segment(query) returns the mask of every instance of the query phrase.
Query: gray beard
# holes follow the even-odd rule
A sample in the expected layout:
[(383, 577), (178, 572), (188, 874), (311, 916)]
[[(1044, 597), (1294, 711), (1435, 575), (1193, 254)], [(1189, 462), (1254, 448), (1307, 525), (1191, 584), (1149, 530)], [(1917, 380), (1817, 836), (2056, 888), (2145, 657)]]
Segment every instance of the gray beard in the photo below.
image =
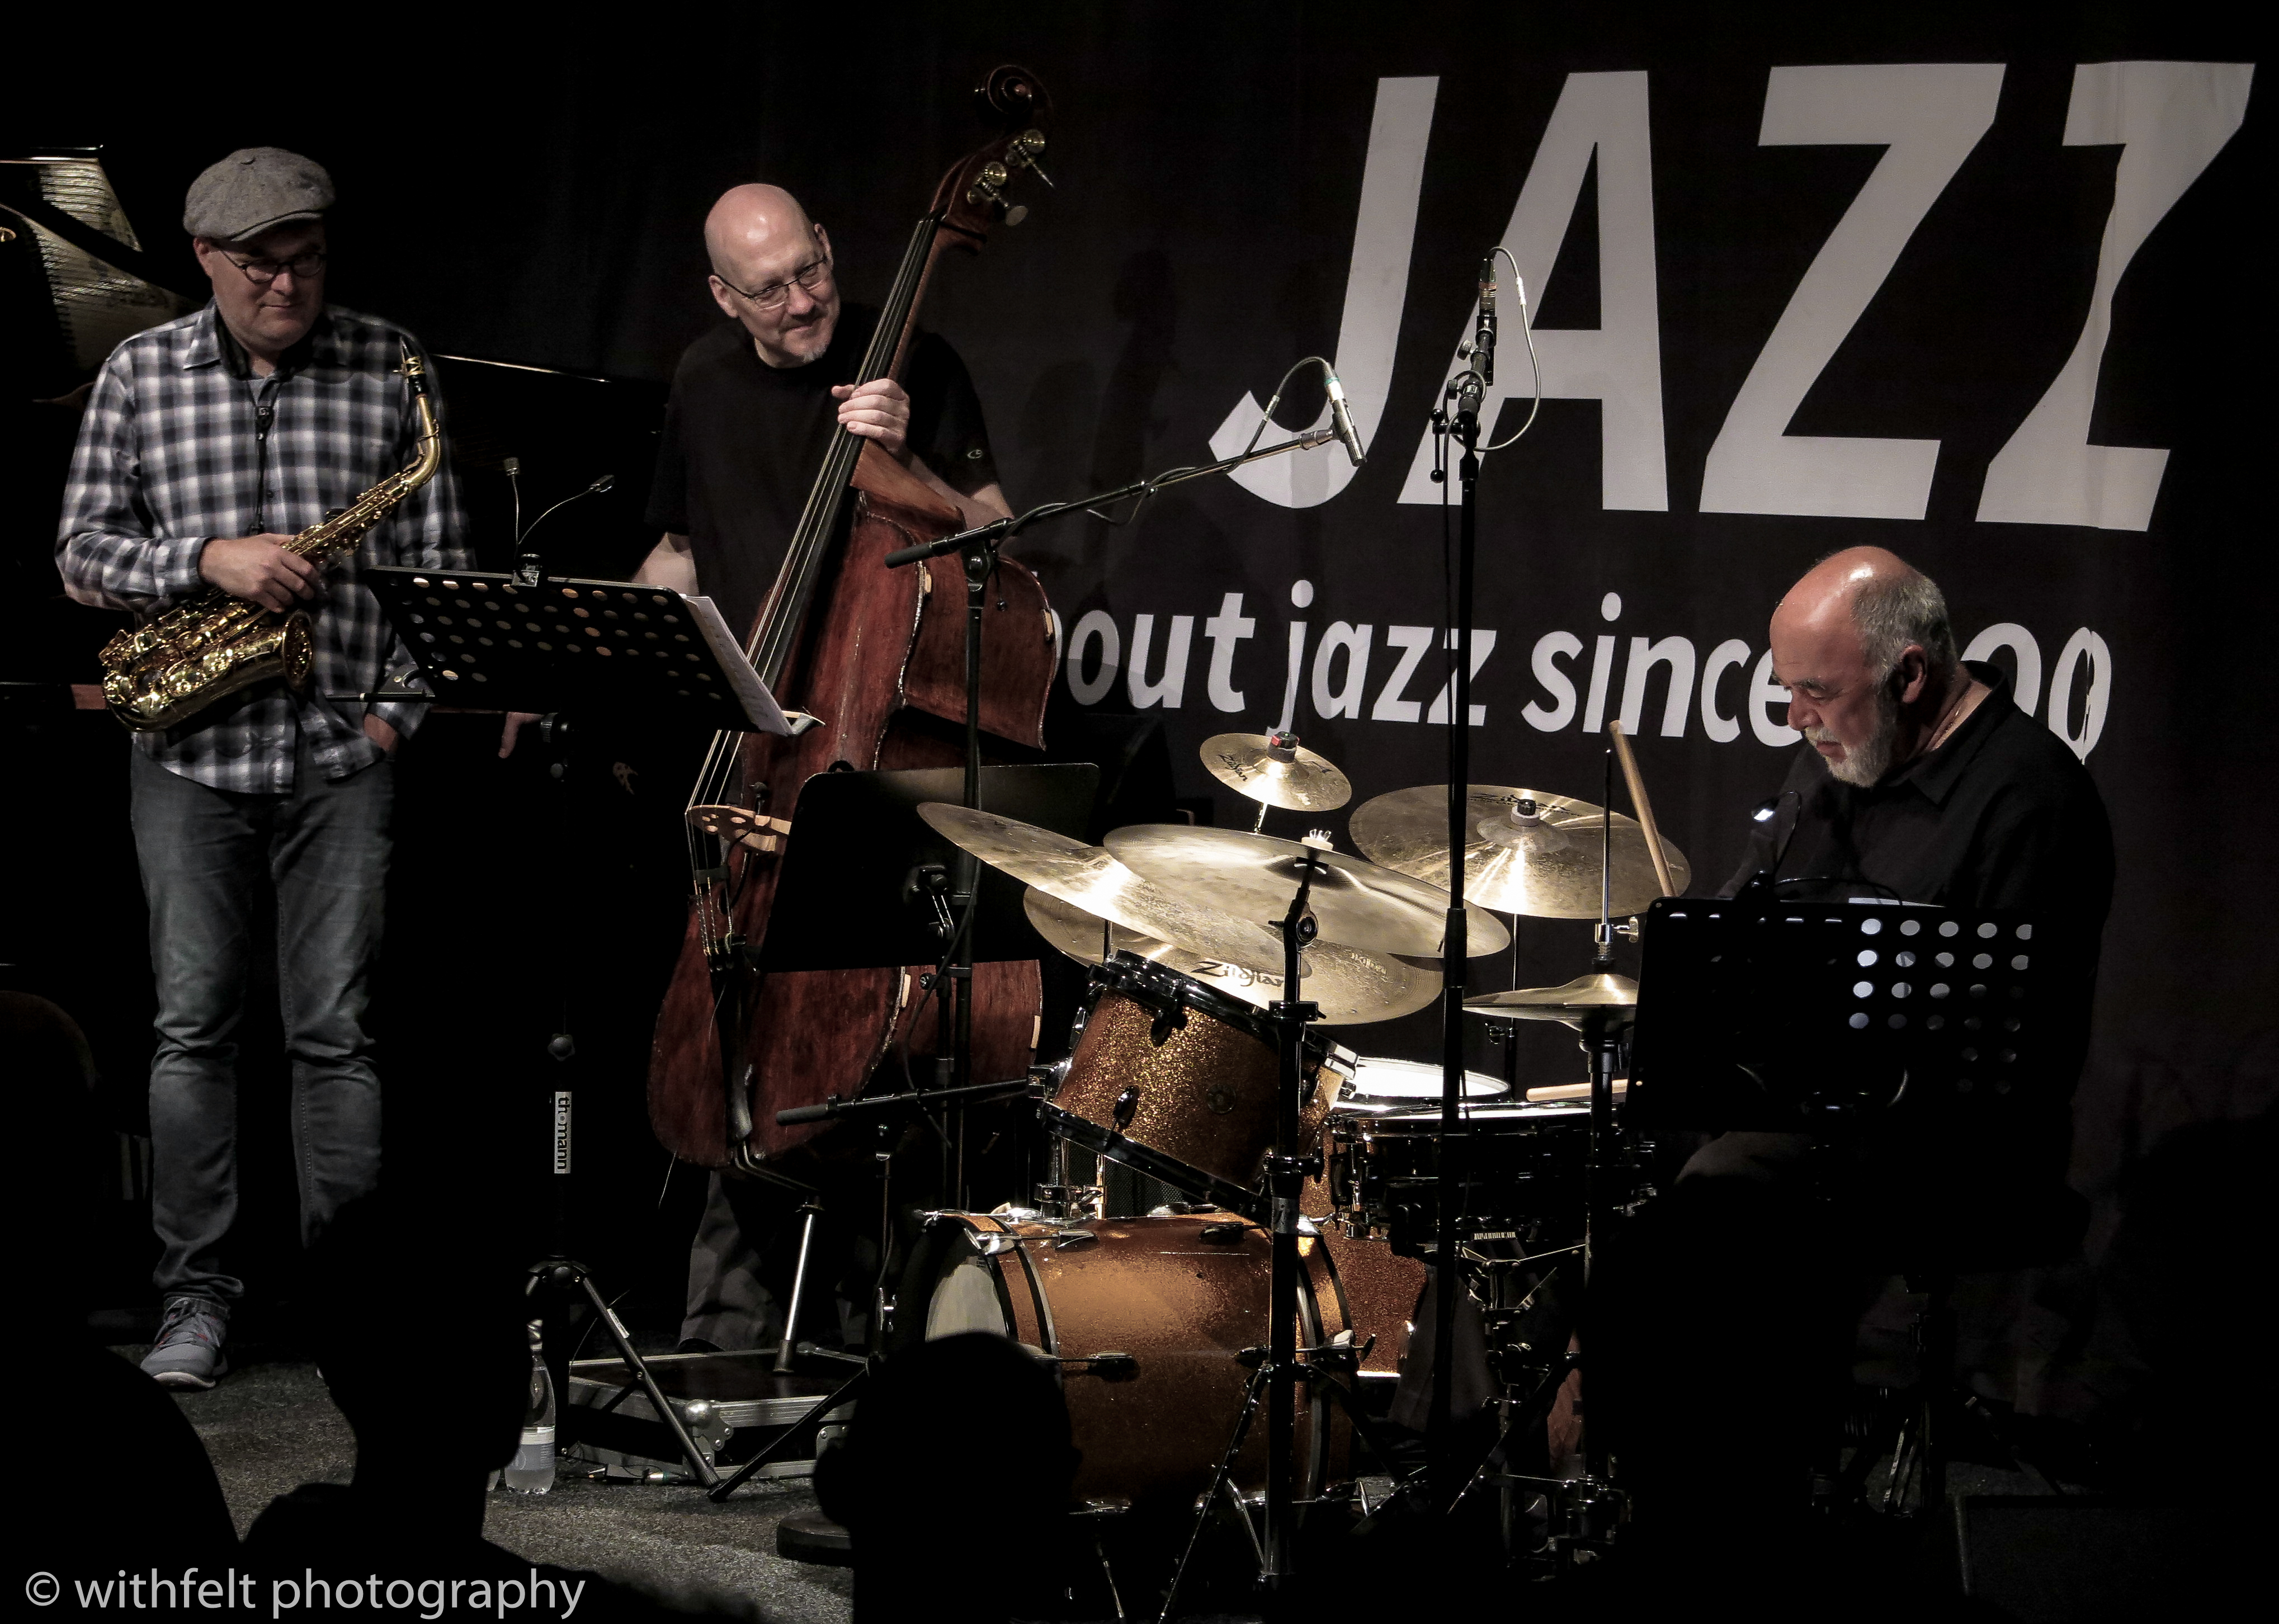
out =
[[(1879, 684), (1876, 724), (1870, 737), (1860, 745), (1847, 748), (1843, 758), (1830, 762), (1830, 771), (1838, 780), (1859, 787), (1871, 787), (1880, 781), (1891, 766), (1899, 728), (1899, 704), (1888, 684)], [(1815, 743), (1830, 740), (1825, 730), (1815, 728), (1806, 730), (1806, 739)]]

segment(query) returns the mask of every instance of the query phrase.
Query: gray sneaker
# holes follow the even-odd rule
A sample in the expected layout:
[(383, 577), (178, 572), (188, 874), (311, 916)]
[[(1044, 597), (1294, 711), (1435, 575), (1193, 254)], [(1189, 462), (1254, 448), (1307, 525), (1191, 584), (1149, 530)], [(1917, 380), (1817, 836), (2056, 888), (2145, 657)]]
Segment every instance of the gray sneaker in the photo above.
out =
[(216, 1302), (197, 1297), (183, 1296), (168, 1299), (156, 1342), (140, 1367), (164, 1387), (200, 1390), (211, 1389), (228, 1369), (222, 1349), (229, 1310)]

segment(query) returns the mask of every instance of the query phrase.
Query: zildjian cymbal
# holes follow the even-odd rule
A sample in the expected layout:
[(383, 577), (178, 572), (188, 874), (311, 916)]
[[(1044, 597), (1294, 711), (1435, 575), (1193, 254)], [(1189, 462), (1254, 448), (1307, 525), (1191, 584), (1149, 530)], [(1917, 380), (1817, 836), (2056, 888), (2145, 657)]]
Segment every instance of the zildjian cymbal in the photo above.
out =
[[(1216, 906), (1247, 920), (1277, 921), (1285, 913), (1298, 888), (1300, 861), (1313, 858), (1320, 866), (1308, 903), (1319, 928), (1319, 938), (1381, 954), (1437, 958), (1441, 951), (1449, 900), (1445, 890), (1367, 861), (1314, 845), (1237, 831), (1174, 824), (1131, 825), (1109, 833), (1106, 848), (1131, 869), (1179, 894), (1209, 897)], [(1499, 952), (1510, 942), (1507, 929), (1483, 908), (1468, 908), (1468, 949), (1472, 957)]]
[[(1596, 918), (1601, 910), (1601, 807), (1545, 792), (1476, 784), (1468, 792), (1464, 893), (1472, 903), (1505, 912), (1545, 918)], [(1437, 886), (1447, 880), (1447, 787), (1425, 785), (1378, 796), (1354, 811), (1348, 827), (1354, 844), (1377, 862)], [(1612, 819), (1612, 882), (1608, 900), (1613, 915), (1638, 913), (1661, 893), (1642, 831), (1634, 819), (1615, 813)], [(1691, 877), (1690, 864), (1666, 839), (1661, 844), (1677, 887), (1682, 892)]]
[(1227, 733), (1209, 738), (1201, 747), (1201, 762), (1214, 777), (1250, 799), (1281, 808), (1323, 812), (1342, 807), (1351, 800), (1352, 785), (1345, 774), (1319, 754), (1300, 747), (1296, 734), (1278, 732), (1262, 735)]
[[(1097, 963), (1124, 951), (1154, 961), (1262, 1008), (1282, 997), (1282, 975), (1192, 954), (1093, 915), (1033, 886), (1024, 900), (1029, 919), (1050, 944), (1078, 961)], [(1420, 968), (1400, 959), (1318, 940), (1301, 952), (1301, 996), (1318, 1004), (1324, 1025), (1357, 1024), (1393, 1019), (1425, 1007), (1439, 995), (1441, 982), (1438, 968)]]
[(1560, 1022), (1577, 1026), (1595, 1014), (1626, 1023), (1634, 1015), (1638, 999), (1637, 982), (1609, 971), (1590, 974), (1557, 987), (1517, 989), (1466, 999), (1466, 1012), (1491, 1019)]
[(948, 803), (922, 803), (917, 811), (935, 831), (988, 864), (1093, 915), (1201, 957), (1262, 970), (1279, 964), (1282, 950), (1278, 935), (1266, 927), (1156, 885), (1130, 870), (1108, 851), (1019, 821)]

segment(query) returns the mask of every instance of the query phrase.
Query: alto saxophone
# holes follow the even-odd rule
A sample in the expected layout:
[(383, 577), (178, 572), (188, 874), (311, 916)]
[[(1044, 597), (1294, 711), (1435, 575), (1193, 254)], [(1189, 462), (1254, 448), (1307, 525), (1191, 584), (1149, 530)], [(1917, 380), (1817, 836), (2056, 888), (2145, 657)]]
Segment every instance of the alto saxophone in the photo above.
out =
[[(108, 708), (131, 730), (157, 732), (185, 721), (229, 693), (279, 676), (296, 693), (306, 687), (315, 663), (310, 615), (300, 609), (281, 614), (210, 586), (145, 624), (114, 635), (99, 654)], [(412, 462), (368, 489), (350, 506), (298, 532), (287, 550), (318, 563), (349, 551), (437, 472), (442, 458), (441, 438), (420, 358), (404, 346), (401, 372), (413, 393), (421, 427)]]

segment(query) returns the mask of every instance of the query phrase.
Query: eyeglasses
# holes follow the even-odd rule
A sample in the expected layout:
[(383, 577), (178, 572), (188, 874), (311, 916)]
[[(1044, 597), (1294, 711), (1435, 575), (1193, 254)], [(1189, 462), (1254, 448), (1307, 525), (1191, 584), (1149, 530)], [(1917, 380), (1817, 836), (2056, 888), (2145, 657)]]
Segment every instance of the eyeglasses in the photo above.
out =
[(785, 280), (767, 284), (756, 290), (747, 291), (720, 277), (722, 283), (762, 310), (771, 310), (781, 307), (787, 300), (790, 287), (794, 284), (811, 293), (829, 280), (832, 273), (831, 257), (827, 253)]
[(257, 286), (267, 286), (281, 275), (288, 272), (297, 280), (305, 280), (322, 274), (326, 262), (326, 254), (322, 250), (310, 250), (288, 260), (265, 259), (240, 260), (225, 253), (224, 257)]

